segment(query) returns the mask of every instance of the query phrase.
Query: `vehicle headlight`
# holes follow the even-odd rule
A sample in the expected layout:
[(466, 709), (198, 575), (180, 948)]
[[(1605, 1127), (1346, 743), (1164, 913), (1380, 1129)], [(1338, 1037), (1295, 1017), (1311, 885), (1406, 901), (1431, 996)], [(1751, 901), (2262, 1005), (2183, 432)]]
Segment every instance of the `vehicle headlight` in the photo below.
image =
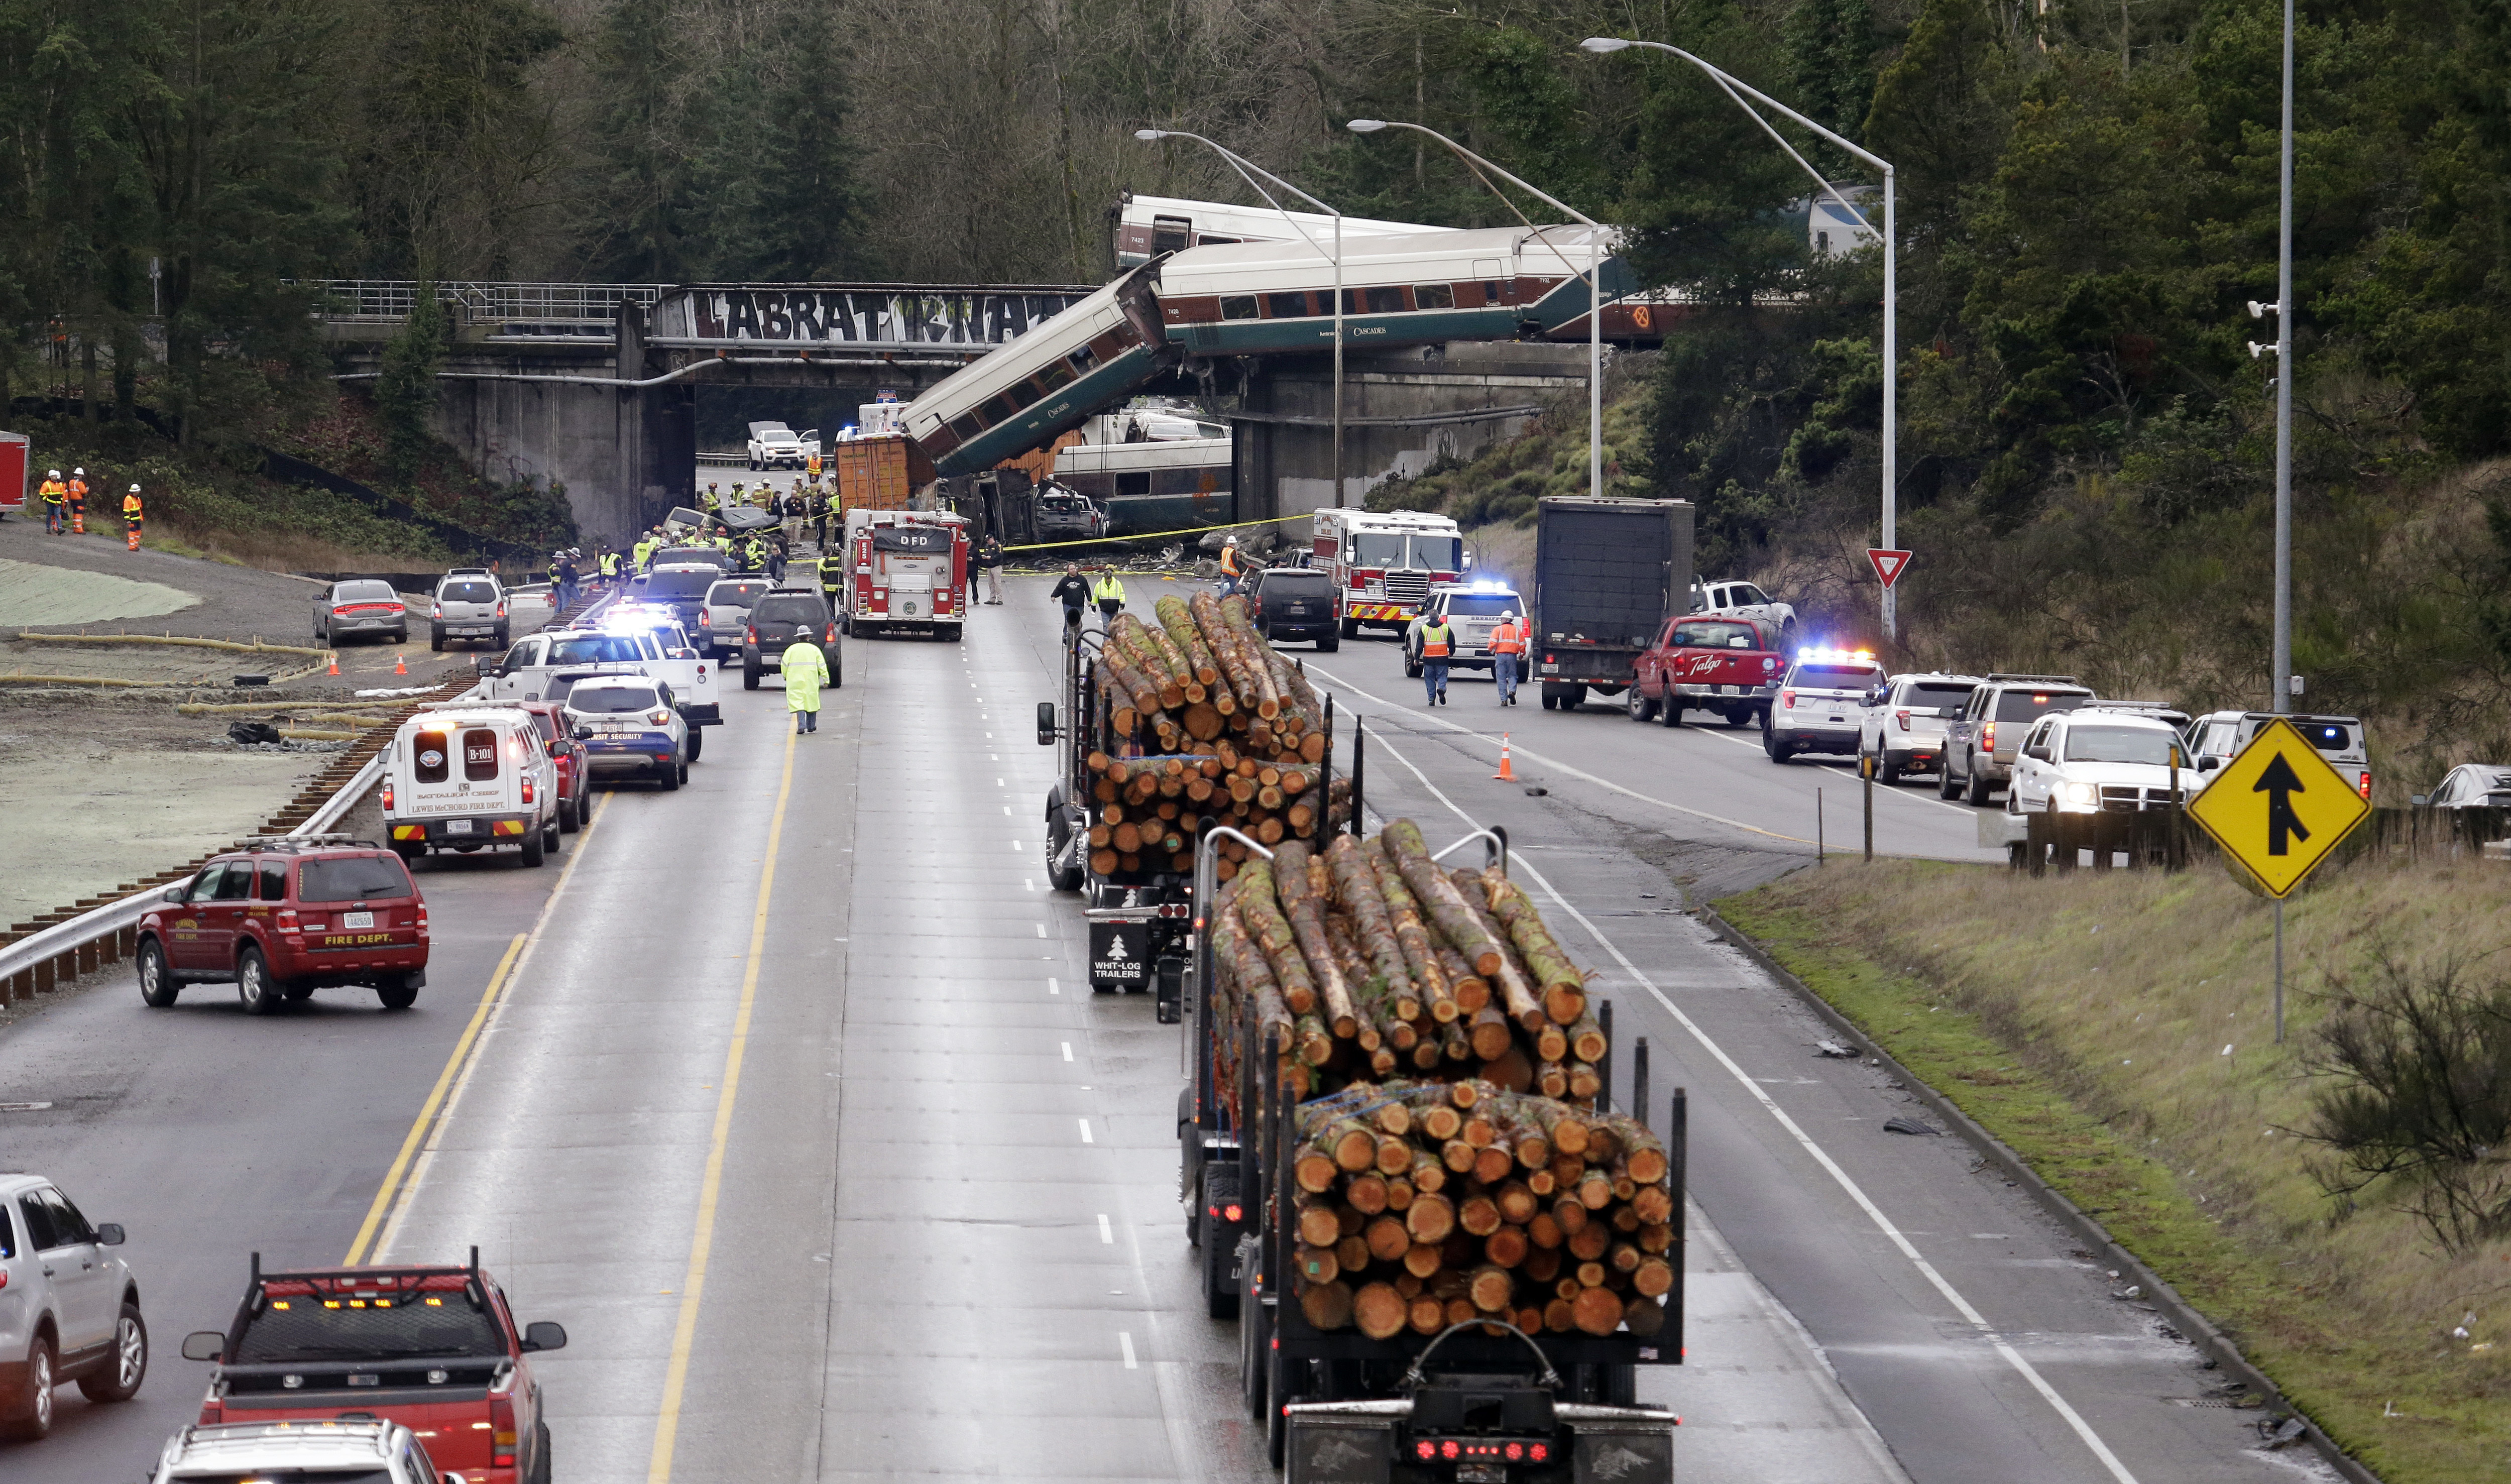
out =
[(2067, 801), (2080, 804), (2093, 804), (2099, 802), (2099, 792), (2097, 786), (2090, 783), (2076, 782), (2064, 785), (2064, 797)]

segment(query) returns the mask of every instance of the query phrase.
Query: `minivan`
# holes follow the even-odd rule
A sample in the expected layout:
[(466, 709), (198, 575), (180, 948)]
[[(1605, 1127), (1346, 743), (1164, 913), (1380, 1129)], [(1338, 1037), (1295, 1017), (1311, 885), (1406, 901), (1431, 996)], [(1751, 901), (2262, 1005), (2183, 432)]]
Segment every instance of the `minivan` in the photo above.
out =
[(532, 717), (512, 707), (456, 707), (420, 712), (402, 723), (387, 754), (380, 799), (390, 843), (406, 860), (436, 850), (473, 853), (489, 846), (516, 846), (526, 867), (537, 867), (560, 845), (560, 795), (557, 765)]

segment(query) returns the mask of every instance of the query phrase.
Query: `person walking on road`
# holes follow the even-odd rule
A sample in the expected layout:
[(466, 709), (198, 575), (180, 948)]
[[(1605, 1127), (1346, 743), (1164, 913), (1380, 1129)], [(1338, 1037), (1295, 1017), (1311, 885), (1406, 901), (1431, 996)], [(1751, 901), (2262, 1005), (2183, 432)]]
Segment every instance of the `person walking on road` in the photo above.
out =
[(127, 550), (136, 552), (140, 545), (144, 513), (140, 485), (133, 484), (123, 502), (123, 517), (126, 523)]
[(984, 577), (986, 595), (984, 601), (987, 605), (1001, 605), (999, 579), (999, 570), (1005, 559), (1004, 548), (998, 536), (989, 529), (980, 544), (977, 555), (978, 563)]
[(1081, 576), (1076, 564), (1067, 564), (1062, 576), (1048, 595), (1063, 605), (1065, 629), (1072, 632), (1080, 628), (1090, 596), (1090, 584)]
[(58, 535), (65, 530), (66, 487), (62, 482), (59, 470), (52, 469), (39, 488), (39, 498), (45, 509), (48, 534)]
[(1237, 538), (1233, 534), (1225, 539), (1218, 559), (1223, 579), (1220, 596), (1227, 597), (1235, 594), (1238, 590), (1242, 574), (1241, 562)]
[(1113, 619), (1125, 605), (1126, 599), (1125, 590), (1114, 568), (1110, 567), (1103, 570), (1092, 587), (1092, 596), (1102, 615), (1102, 627), (1111, 626)]
[(840, 598), (845, 582), (845, 564), (842, 552), (824, 550), (815, 566), (818, 583), (831, 613), (838, 612), (840, 605)]
[(556, 590), (556, 611), (562, 612), (574, 606), (580, 595), (580, 571), (572, 555), (564, 550), (553, 555), (552, 575)]
[(1422, 670), (1427, 695), (1426, 705), (1446, 705), (1450, 655), (1453, 642), (1451, 629), (1444, 617), (1425, 623), (1420, 630)]
[(1514, 706), (1519, 671), (1526, 644), (1526, 629), (1513, 611), (1505, 614), (1490, 636), (1494, 681), (1499, 693), (1499, 705)]
[(830, 674), (825, 655), (806, 630), (803, 636), (787, 646), (779, 662), (790, 710), (795, 716), (795, 735), (815, 733), (821, 705), (821, 688), (830, 682)]

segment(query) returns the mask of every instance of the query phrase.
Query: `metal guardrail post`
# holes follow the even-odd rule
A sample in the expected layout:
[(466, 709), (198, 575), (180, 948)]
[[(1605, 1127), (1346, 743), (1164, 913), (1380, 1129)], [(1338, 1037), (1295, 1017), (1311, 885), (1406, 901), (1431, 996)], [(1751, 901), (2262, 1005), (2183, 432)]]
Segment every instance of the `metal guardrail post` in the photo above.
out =
[(1649, 1111), (1649, 1047), (1647, 1037), (1642, 1036), (1637, 1039), (1633, 1053), (1633, 1115), (1642, 1128), (1650, 1127)]

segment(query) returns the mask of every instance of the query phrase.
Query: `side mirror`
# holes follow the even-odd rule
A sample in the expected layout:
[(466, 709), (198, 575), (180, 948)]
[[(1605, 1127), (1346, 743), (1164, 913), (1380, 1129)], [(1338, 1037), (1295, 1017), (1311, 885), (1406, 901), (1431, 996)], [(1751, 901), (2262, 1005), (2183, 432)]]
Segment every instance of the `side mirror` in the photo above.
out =
[(169, 903), (180, 903), (185, 897), (185, 888), (180, 886), (168, 887), (162, 894), (162, 899)]
[(573, 728), (571, 735), (573, 739), (580, 742), (591, 740), (594, 735), (593, 728), (588, 724), (580, 723)]
[(121, 1246), (126, 1240), (126, 1234), (122, 1225), (111, 1223), (105, 1223), (97, 1226), (96, 1230), (96, 1239), (101, 1246)]
[(566, 1333), (560, 1324), (551, 1321), (536, 1321), (526, 1326), (521, 1348), (526, 1353), (562, 1349), (567, 1344)]
[(1057, 739), (1057, 722), (1056, 708), (1054, 702), (1039, 702), (1037, 708), (1037, 739), (1040, 746), (1052, 745)]
[(186, 1335), (181, 1346), (181, 1354), (186, 1360), (216, 1362), (222, 1359), (224, 1335), (215, 1331), (198, 1331)]
[(2197, 770), (2202, 773), (2218, 770), (2222, 764), (2222, 760), (2218, 757), (2209, 756), (2200, 758), (2197, 766)]
[(1155, 1019), (1158, 1024), (1178, 1024), (1181, 1022), (1183, 990), (1184, 958), (1175, 956), (1160, 958), (1155, 965)]
[(2430, 800), (2430, 796), (2423, 794), (2411, 795), (2411, 804), (2415, 807), (2424, 807), (2428, 805)]

